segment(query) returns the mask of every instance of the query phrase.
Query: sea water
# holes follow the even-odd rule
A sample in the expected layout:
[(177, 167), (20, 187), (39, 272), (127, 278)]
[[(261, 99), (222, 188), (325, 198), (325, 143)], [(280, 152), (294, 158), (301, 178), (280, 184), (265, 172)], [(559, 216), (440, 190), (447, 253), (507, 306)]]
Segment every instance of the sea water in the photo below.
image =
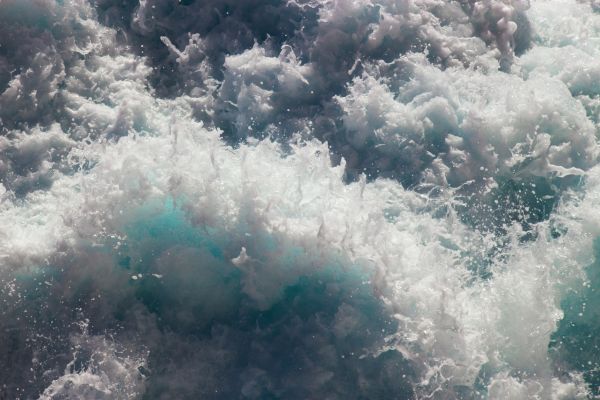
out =
[(600, 396), (600, 273), (600, 177), (598, 135), (600, 127), (600, 8), (595, 0), (481, 0), (466, 2), (439, 0), (0, 0), (0, 399), (586, 399)]

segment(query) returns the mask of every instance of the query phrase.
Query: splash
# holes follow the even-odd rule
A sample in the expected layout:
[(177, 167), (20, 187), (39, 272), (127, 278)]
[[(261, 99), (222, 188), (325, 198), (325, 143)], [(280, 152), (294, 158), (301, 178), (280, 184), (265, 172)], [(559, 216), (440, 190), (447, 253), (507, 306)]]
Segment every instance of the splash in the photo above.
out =
[(415, 399), (585, 399), (600, 395), (597, 309), (600, 172), (598, 165), (598, 17), (596, 3), (561, 0), (448, 2), (444, 1), (323, 1), (63, 0), (0, 0), (0, 397), (28, 399), (390, 398)]

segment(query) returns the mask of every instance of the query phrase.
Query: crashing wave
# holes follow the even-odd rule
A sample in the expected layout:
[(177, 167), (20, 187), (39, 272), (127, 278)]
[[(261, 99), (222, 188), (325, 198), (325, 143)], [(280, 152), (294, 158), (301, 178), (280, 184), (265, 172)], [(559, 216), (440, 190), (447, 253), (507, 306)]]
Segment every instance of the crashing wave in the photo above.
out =
[(597, 306), (598, 171), (596, 66), (599, 57), (594, 34), (599, 20), (592, 3), (551, 0), (528, 4), (518, 1), (224, 1), (0, 0), (0, 397), (54, 399), (91, 398), (286, 398), (583, 399), (598, 395)]

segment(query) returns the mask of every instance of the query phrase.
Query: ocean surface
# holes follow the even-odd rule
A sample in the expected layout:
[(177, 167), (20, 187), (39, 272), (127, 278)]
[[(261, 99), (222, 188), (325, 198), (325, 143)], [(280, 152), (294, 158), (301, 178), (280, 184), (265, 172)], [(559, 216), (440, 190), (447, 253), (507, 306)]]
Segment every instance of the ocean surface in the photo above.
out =
[(559, 400), (600, 398), (600, 2), (594, 0), (77, 0), (0, 0), (0, 399), (82, 400), (314, 399)]

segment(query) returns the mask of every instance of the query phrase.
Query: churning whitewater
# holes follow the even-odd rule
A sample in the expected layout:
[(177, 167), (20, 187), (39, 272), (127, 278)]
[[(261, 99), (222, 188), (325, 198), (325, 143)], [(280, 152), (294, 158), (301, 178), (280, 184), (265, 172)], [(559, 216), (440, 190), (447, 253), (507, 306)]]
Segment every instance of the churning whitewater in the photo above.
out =
[(420, 399), (559, 400), (600, 398), (600, 4), (595, 0), (343, 0), (0, 0), (0, 399), (74, 400), (79, 399)]

